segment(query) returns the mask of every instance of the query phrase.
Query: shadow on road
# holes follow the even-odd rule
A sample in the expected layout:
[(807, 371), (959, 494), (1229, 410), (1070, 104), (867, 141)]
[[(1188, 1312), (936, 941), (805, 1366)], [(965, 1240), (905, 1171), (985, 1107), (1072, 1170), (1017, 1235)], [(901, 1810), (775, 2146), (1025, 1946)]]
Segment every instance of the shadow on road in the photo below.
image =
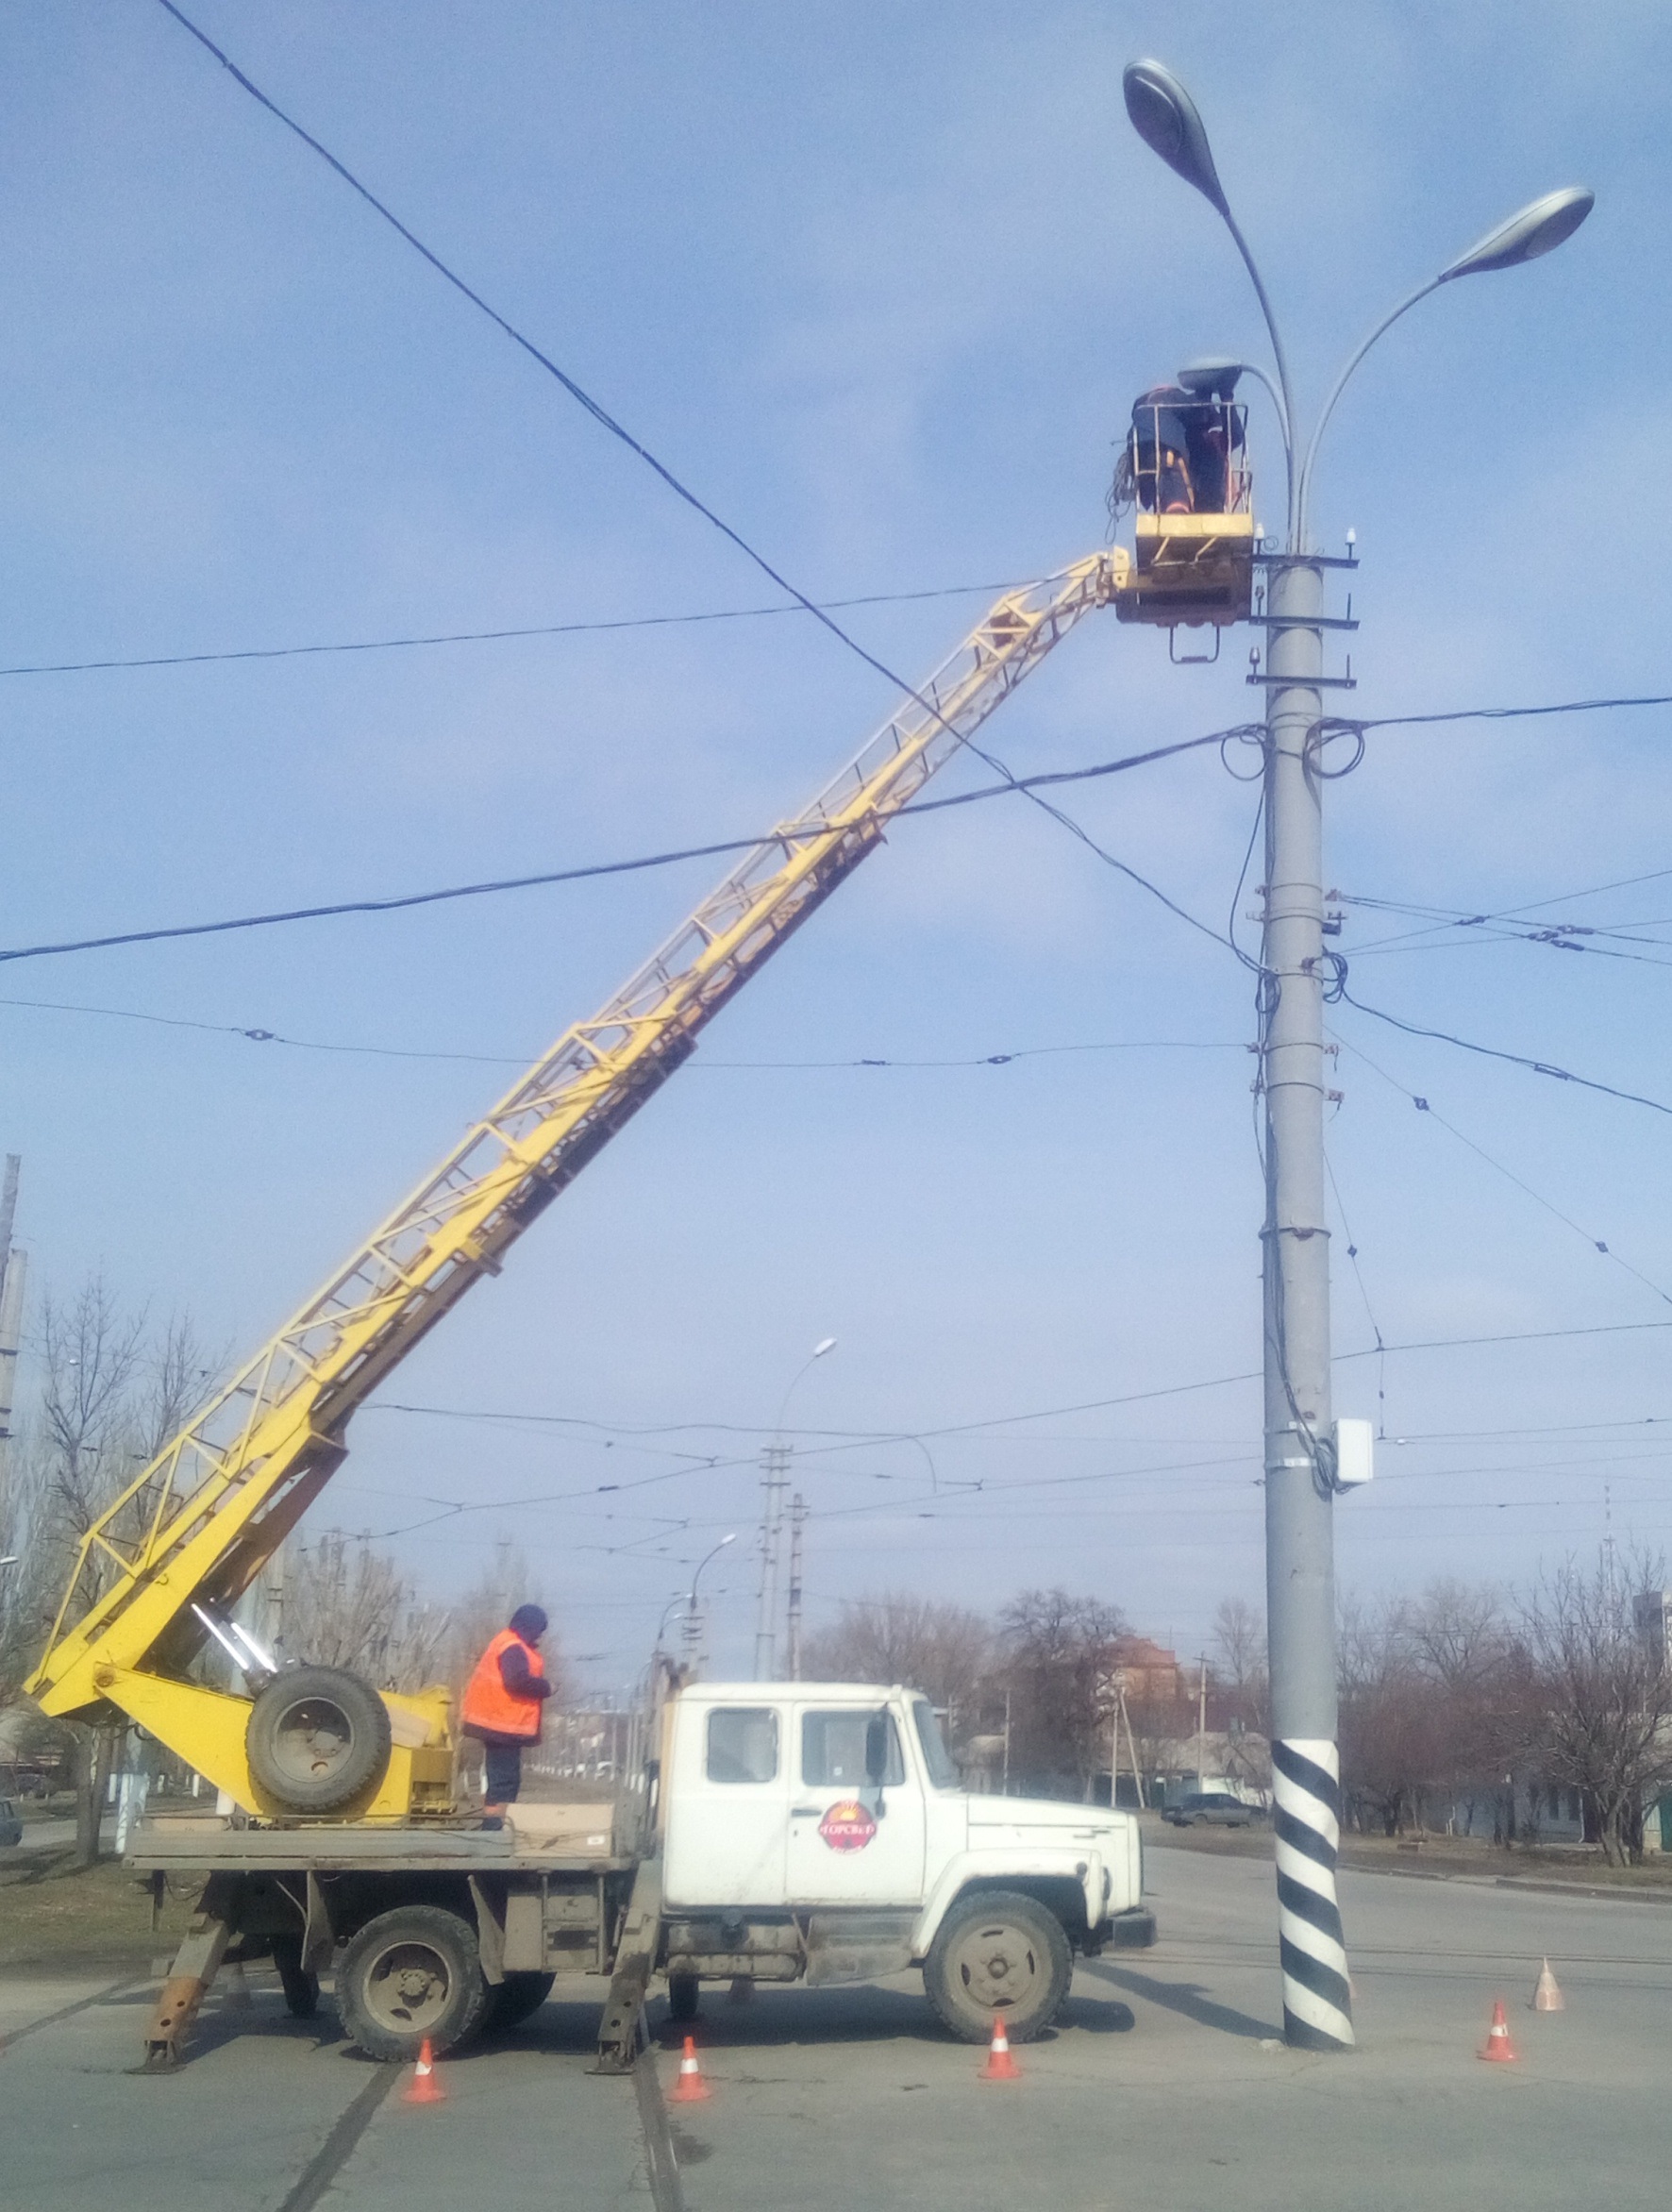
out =
[(1089, 1962), (1085, 1969), (1132, 1993), (1215, 2031), (1248, 2039), (1266, 2039), (1280, 2036), (1280, 2027), (1262, 2020), (1207, 1996), (1199, 1984), (1166, 1981), (1098, 1961)]

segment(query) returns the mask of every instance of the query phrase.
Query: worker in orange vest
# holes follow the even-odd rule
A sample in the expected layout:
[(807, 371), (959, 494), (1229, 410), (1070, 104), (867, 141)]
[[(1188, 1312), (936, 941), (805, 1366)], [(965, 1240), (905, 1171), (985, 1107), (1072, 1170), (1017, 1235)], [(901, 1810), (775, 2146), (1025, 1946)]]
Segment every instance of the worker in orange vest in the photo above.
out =
[(543, 1702), (554, 1687), (545, 1675), (538, 1646), (548, 1626), (547, 1615), (538, 1604), (523, 1604), (514, 1611), (508, 1627), (490, 1640), (464, 1690), (461, 1712), (463, 1734), (484, 1745), (484, 1826), (500, 1828), (506, 1807), (519, 1797), (522, 1748), (540, 1739)]

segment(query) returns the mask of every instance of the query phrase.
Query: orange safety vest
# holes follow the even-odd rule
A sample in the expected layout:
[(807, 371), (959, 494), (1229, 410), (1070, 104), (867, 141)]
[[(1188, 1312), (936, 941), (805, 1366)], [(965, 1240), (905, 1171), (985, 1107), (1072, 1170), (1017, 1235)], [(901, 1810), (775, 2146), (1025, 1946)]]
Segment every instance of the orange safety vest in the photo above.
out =
[[(513, 1644), (522, 1645), (522, 1638), (509, 1627), (492, 1638), (464, 1690), (461, 1711), (462, 1723), (532, 1742), (540, 1737), (543, 1701), (539, 1697), (516, 1696), (506, 1687), (499, 1665), (501, 1653)], [(538, 1651), (523, 1644), (531, 1677), (544, 1680), (543, 1663)]]

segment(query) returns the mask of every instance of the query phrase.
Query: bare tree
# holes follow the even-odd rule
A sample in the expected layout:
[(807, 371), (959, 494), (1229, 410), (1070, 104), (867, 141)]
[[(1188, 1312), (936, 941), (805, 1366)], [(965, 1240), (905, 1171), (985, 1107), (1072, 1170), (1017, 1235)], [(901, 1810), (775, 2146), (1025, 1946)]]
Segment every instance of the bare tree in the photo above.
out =
[(1341, 1690), (1340, 1731), (1344, 1802), (1360, 1826), (1375, 1825), (1391, 1837), (1417, 1814), (1442, 1763), (1443, 1750), (1434, 1700), (1418, 1665), (1408, 1605), (1395, 1599), (1372, 1607), (1347, 1600), (1342, 1607), (1338, 1634), (1338, 1671)]
[(285, 1657), (346, 1668), (385, 1688), (411, 1692), (438, 1678), (444, 1670), (451, 1618), (445, 1611), (422, 1600), (391, 1554), (376, 1550), (368, 1538), (328, 1529), (292, 1549), (285, 1575), (282, 1641)]
[(1267, 1711), (1269, 1697), (1266, 1659), (1266, 1629), (1263, 1614), (1241, 1598), (1223, 1600), (1214, 1612), (1211, 1641), (1215, 1663), (1213, 1672), (1221, 1707), (1228, 1719), (1239, 1720), (1244, 1730), (1268, 1734)]
[(1672, 1679), (1664, 1656), (1641, 1632), (1632, 1615), (1635, 1597), (1665, 1586), (1664, 1559), (1635, 1549), (1617, 1561), (1606, 1548), (1591, 1568), (1571, 1560), (1541, 1576), (1517, 1607), (1522, 1651), (1531, 1694), (1527, 1702), (1533, 1751), (1548, 1781), (1579, 1789), (1594, 1814), (1597, 1841), (1609, 1864), (1637, 1863), (1642, 1854), (1645, 1807), (1672, 1786)]
[(1030, 1772), (1045, 1782), (1074, 1779), (1084, 1801), (1091, 1801), (1094, 1780), (1111, 1748), (1116, 1669), (1115, 1642), (1128, 1629), (1118, 1609), (1089, 1598), (1075, 1598), (1061, 1588), (1022, 1592), (1000, 1613), (1000, 1680), (1012, 1692), (1013, 1768)]
[(836, 1621), (807, 1639), (803, 1671), (807, 1678), (899, 1684), (920, 1689), (950, 1717), (949, 1734), (958, 1736), (973, 1722), (977, 1688), (993, 1650), (993, 1629), (981, 1616), (967, 1608), (928, 1600), (908, 1591), (891, 1591), (873, 1599), (844, 1602)]
[[(21, 1581), (7, 1600), (14, 1655), (5, 1669), (13, 1682), (38, 1660), (83, 1538), (121, 1497), (155, 1450), (159, 1429), (170, 1434), (202, 1387), (189, 1388), (192, 1367), (203, 1365), (190, 1320), (176, 1317), (155, 1342), (147, 1338), (145, 1313), (126, 1311), (103, 1277), (94, 1275), (68, 1300), (45, 1295), (32, 1337), (39, 1379), (36, 1405), (20, 1450), (13, 1451), (6, 1511), (27, 1523)], [(100, 1798), (115, 1750), (118, 1730), (75, 1724), (64, 1731), (74, 1745), (77, 1793), (77, 1863), (90, 1865), (97, 1855)], [(143, 1495), (130, 1501), (108, 1531), (114, 1551), (93, 1546), (81, 1565), (74, 1595), (77, 1608), (95, 1602), (119, 1571), (117, 1555), (141, 1534), (148, 1500)]]

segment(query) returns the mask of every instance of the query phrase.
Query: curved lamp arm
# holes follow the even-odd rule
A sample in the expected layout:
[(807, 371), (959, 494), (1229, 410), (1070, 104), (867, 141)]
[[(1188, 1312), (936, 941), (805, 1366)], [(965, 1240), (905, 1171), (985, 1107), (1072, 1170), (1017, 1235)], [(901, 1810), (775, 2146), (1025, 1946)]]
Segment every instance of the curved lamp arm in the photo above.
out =
[(1555, 249), (1576, 231), (1591, 212), (1596, 195), (1586, 187), (1567, 187), (1543, 195), (1505, 221), (1404, 299), (1374, 327), (1345, 365), (1321, 411), (1301, 468), (1291, 550), (1303, 551), (1307, 504), (1313, 471), (1323, 432), (1346, 384), (1374, 344), (1411, 308), (1442, 286), (1462, 276), (1520, 266)]
[(1228, 203), (1221, 196), (1215, 203), (1246, 268), (1264, 317), (1278, 372), (1278, 386), (1254, 364), (1246, 364), (1278, 403), (1285, 447), (1287, 508), (1290, 544), (1295, 544), (1297, 513), (1297, 495), (1304, 496), (1296, 480), (1292, 428), (1295, 418), (1292, 391), (1287, 360), (1279, 327), (1258, 267)]
[(1206, 197), (1227, 226), (1253, 284), (1272, 343), (1280, 388), (1288, 476), (1290, 541), (1294, 540), (1296, 484), (1291, 427), (1296, 419), (1286, 355), (1264, 284), (1218, 177), (1206, 130), (1191, 95), (1179, 79), (1164, 65), (1151, 59), (1130, 63), (1123, 74), (1123, 90), (1129, 116), (1135, 129), (1160, 159)]
[(1313, 472), (1322, 437), (1334, 409), (1352, 375), (1375, 344), (1408, 310), (1447, 280), (1444, 275), (1429, 280), (1409, 294), (1368, 333), (1343, 368), (1321, 409), (1303, 461), (1292, 508), (1290, 550), (1297, 553), (1304, 550), (1308, 498)]
[(1295, 485), (1293, 441), (1291, 423), (1283, 391), (1257, 363), (1244, 361), (1237, 364), (1243, 373), (1254, 377), (1268, 393), (1277, 412), (1285, 453), (1290, 498), (1292, 503)]

